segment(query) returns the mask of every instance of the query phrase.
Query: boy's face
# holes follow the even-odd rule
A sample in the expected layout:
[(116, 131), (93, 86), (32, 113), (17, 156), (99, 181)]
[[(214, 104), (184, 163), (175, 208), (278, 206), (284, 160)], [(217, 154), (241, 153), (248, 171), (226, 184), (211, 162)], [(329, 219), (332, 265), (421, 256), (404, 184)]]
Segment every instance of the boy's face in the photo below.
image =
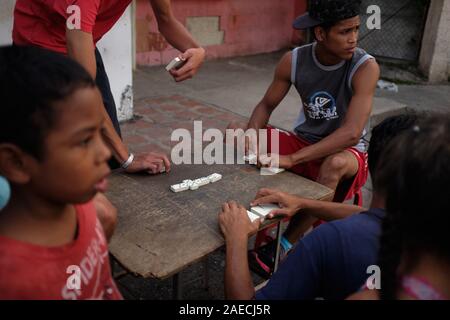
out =
[(45, 140), (43, 152), (43, 159), (34, 161), (30, 174), (30, 186), (34, 192), (52, 201), (59, 203), (83, 203), (88, 201), (99, 191), (105, 191), (106, 185), (106, 177), (110, 171), (107, 162), (111, 155), (103, 140), (102, 133), (104, 122), (102, 99), (98, 90), (93, 88), (84, 88), (78, 90), (64, 100), (55, 103), (54, 107), (56, 111), (56, 122), (54, 127), (49, 131)]
[(360, 22), (360, 18), (361, 17), (357, 16), (352, 18), (340, 21), (326, 32), (322, 28), (324, 36), (321, 42), (327, 49), (331, 53), (340, 59), (347, 60), (351, 59), (354, 53), (357, 46), (358, 37), (359, 33)]

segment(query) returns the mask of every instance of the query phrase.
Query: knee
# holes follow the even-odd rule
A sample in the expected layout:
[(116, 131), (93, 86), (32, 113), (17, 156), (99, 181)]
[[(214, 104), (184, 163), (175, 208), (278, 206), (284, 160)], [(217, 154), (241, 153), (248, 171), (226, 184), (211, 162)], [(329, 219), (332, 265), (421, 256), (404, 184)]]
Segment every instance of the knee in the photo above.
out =
[(344, 157), (339, 155), (335, 155), (330, 157), (325, 160), (323, 164), (324, 170), (331, 172), (343, 172), (345, 169), (347, 165), (347, 161)]
[(347, 165), (347, 160), (342, 156), (338, 155), (334, 155), (326, 159), (323, 163), (320, 169), (319, 182), (327, 184), (332, 183), (337, 183), (342, 177), (345, 173)]

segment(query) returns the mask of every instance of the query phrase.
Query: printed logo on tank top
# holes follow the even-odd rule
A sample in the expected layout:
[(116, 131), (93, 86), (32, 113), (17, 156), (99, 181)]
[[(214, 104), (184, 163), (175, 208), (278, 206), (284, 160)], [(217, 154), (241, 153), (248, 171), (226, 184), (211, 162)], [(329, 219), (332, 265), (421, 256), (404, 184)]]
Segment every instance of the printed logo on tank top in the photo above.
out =
[(332, 120), (340, 117), (337, 112), (336, 103), (334, 98), (330, 93), (323, 91), (319, 91), (321, 92), (317, 92), (311, 96), (309, 103), (304, 103), (306, 113), (310, 119), (319, 120)]

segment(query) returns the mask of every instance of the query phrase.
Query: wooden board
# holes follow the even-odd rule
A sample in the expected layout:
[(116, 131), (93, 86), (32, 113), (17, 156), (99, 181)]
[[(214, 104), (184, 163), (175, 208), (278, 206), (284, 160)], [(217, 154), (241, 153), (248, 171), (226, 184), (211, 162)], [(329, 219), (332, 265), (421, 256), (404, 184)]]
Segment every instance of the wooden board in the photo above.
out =
[[(333, 190), (287, 171), (274, 176), (262, 176), (256, 167), (248, 165), (180, 165), (173, 167), (171, 172), (155, 176), (143, 175), (127, 175), (115, 172), (109, 179), (110, 185), (107, 196), (119, 210), (119, 219), (117, 228), (110, 244), (110, 251), (119, 262), (132, 273), (145, 277), (163, 279), (177, 273), (189, 265), (198, 261), (224, 244), (224, 240), (218, 224), (218, 216), (222, 203), (228, 200), (235, 200), (247, 207), (261, 187), (273, 188), (314, 199), (329, 199)], [(206, 176), (216, 172), (223, 175), (222, 180), (201, 187), (197, 190), (174, 193), (169, 189), (170, 185), (178, 183), (185, 179), (193, 179)]]

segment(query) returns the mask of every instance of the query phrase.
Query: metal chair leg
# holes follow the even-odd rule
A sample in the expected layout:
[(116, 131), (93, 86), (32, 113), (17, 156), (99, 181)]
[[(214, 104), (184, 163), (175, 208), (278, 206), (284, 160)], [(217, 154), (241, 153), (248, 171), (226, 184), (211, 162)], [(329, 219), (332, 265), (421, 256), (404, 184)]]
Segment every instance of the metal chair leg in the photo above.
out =
[(182, 290), (180, 273), (176, 273), (172, 278), (173, 285), (172, 288), (172, 292), (173, 300), (181, 300), (182, 298)]
[(282, 233), (281, 230), (282, 225), (282, 221), (279, 221), (277, 225), (276, 243), (275, 260), (274, 268), (273, 272), (277, 272), (276, 271), (278, 268), (279, 261), (280, 255), (280, 246)]

